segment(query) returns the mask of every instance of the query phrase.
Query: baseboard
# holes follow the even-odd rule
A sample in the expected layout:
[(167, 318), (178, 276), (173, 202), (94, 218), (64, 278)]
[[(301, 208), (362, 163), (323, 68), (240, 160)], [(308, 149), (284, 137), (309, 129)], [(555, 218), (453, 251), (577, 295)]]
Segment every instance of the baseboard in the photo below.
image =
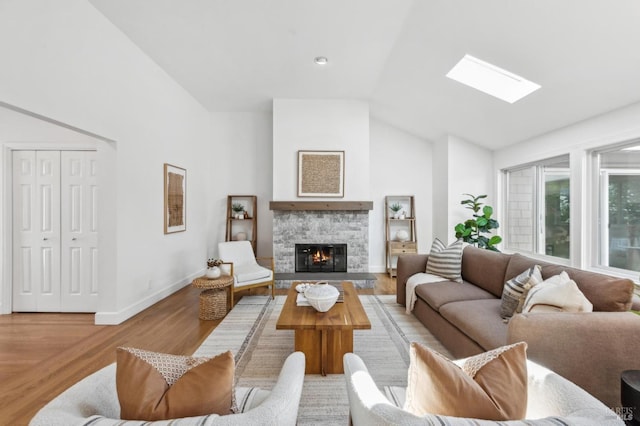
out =
[(382, 265), (369, 265), (368, 270), (372, 273), (386, 273), (386, 266)]
[(163, 299), (192, 283), (193, 279), (203, 275), (203, 271), (199, 271), (177, 282), (154, 293), (139, 301), (121, 310), (114, 312), (96, 312), (94, 319), (95, 325), (118, 325)]

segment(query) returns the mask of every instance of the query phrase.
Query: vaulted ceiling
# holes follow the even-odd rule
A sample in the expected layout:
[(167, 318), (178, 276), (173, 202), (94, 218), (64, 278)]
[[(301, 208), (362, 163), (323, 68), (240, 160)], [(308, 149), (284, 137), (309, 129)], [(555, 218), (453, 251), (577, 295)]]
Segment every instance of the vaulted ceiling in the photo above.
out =
[[(273, 98), (357, 99), (369, 102), (372, 116), (422, 138), (434, 140), (450, 133), (494, 150), (640, 101), (640, 1), (632, 0), (201, 0), (88, 0), (203, 105), (211, 111), (270, 111)], [(512, 105), (449, 79), (444, 75), (467, 53), (541, 84), (541, 89)], [(326, 66), (315, 65), (313, 58), (325, 55), (329, 61)]]

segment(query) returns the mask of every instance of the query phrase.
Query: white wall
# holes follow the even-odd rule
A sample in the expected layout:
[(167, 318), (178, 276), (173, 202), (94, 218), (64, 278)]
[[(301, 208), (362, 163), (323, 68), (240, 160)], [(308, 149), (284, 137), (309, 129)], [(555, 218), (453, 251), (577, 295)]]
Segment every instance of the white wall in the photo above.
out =
[[(486, 153), (454, 138), (447, 138), (447, 176), (429, 175), (431, 168), (438, 169), (440, 156), (433, 157), (430, 144), (381, 123), (370, 123), (368, 103), (354, 100), (312, 100), (274, 99), (272, 123), (267, 114), (210, 114), (89, 3), (82, 0), (66, 0), (62, 2), (5, 0), (0, 15), (0, 50), (4, 62), (0, 70), (0, 101), (116, 142), (99, 144), (101, 165), (100, 278), (102, 294), (99, 321), (120, 322), (185, 284), (202, 271), (206, 257), (216, 253), (215, 245), (224, 235), (224, 198), (230, 192), (248, 192), (259, 196), (259, 253), (267, 256), (271, 251), (270, 231), (271, 219), (267, 201), (297, 199), (297, 151), (301, 149), (345, 150), (345, 200), (375, 200), (376, 210), (372, 216), (371, 237), (383, 239), (380, 208), (383, 192), (414, 192), (418, 200), (418, 216), (433, 214), (431, 200), (434, 188), (448, 188), (447, 212), (455, 209), (457, 192), (491, 192), (485, 188)], [(167, 162), (187, 169), (187, 232), (169, 235), (162, 234), (162, 164)], [(429, 219), (419, 218), (420, 251), (426, 251), (431, 238)], [(474, 152), (462, 161), (455, 156), (464, 152)], [(378, 252), (370, 261), (383, 265)], [(394, 166), (405, 162), (413, 167)]]
[[(9, 0), (3, 2), (0, 17), (0, 51), (4, 60), (0, 72), (0, 101), (116, 141), (100, 153), (101, 195), (99, 226), (101, 313), (95, 317), (98, 322), (118, 323), (186, 284), (203, 269), (207, 253), (208, 190), (210, 186), (211, 130), (209, 113), (91, 5), (84, 0), (66, 0), (62, 2)], [(187, 232), (163, 235), (163, 191), (162, 168), (164, 162), (187, 168)]]
[(217, 242), (225, 240), (226, 220), (226, 207), (227, 195), (256, 195), (258, 200), (258, 212), (257, 255), (267, 257), (272, 255), (273, 251), (272, 230), (273, 214), (269, 207), (269, 202), (273, 199), (272, 182), (273, 169), (272, 160), (273, 151), (272, 140), (273, 129), (271, 113), (211, 113), (214, 154), (211, 156), (210, 175), (211, 188), (207, 195), (210, 205), (211, 214), (208, 220), (209, 235), (208, 240), (208, 257), (218, 257)]
[(640, 137), (640, 102), (572, 125), (508, 147), (495, 151), (494, 156), (495, 172), (507, 168), (569, 153), (574, 150), (582, 151), (634, 139)]
[(370, 171), (369, 158), (369, 108), (366, 102), (347, 100), (274, 99), (273, 104), (273, 199), (280, 201), (297, 199), (297, 150), (328, 150), (345, 151), (345, 158), (344, 201), (361, 201), (370, 199), (369, 175)]
[(492, 205), (495, 209), (494, 185), (492, 152), (472, 143), (451, 135), (446, 135), (435, 142), (434, 153), (434, 178), (434, 236), (447, 243), (455, 241), (455, 225), (471, 217), (473, 213), (460, 204), (463, 199), (468, 198), (465, 193), (476, 195), (488, 194), (485, 204)]
[(455, 239), (454, 229), (455, 225), (468, 219), (472, 216), (473, 212), (465, 208), (459, 202), (469, 197), (462, 195), (468, 193), (476, 196), (483, 194), (489, 195), (483, 202), (496, 208), (495, 204), (496, 200), (494, 193), (493, 158), (492, 151), (454, 136), (449, 136), (449, 152), (448, 157), (449, 171), (448, 176), (449, 198), (448, 203), (449, 207), (447, 216), (450, 241)]
[(433, 236), (432, 217), (433, 183), (432, 170), (433, 144), (423, 139), (418, 138), (378, 120), (372, 118), (370, 122), (370, 161), (371, 175), (370, 186), (374, 208), (370, 215), (370, 252), (369, 256), (370, 272), (385, 272), (385, 245), (384, 200), (386, 195), (415, 195), (416, 225), (419, 252), (426, 253), (430, 247)]

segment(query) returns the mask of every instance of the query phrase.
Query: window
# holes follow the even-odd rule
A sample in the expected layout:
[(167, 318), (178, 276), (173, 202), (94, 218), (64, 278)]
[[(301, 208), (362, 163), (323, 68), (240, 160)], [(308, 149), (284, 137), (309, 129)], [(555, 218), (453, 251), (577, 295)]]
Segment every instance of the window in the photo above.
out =
[(504, 171), (506, 179), (506, 229), (505, 248), (512, 250), (548, 255), (569, 260), (570, 234), (570, 183), (569, 156), (565, 155), (533, 164)]
[(640, 141), (633, 145), (606, 151), (595, 152), (595, 156), (598, 167), (599, 186), (598, 201), (598, 255), (597, 264), (601, 266), (633, 271), (640, 271)]

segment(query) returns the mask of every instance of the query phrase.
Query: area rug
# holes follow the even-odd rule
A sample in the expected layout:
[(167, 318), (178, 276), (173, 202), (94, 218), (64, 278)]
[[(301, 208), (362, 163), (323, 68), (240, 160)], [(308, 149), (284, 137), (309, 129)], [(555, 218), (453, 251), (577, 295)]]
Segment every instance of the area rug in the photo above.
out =
[[(267, 296), (244, 296), (216, 329), (209, 335), (193, 355), (206, 356), (230, 350), (235, 354), (237, 386), (255, 386), (269, 390), (273, 385), (287, 356), (294, 351), (294, 332), (290, 330), (276, 330), (275, 326), (286, 296), (277, 296), (273, 301)], [(406, 314), (403, 306), (396, 304), (394, 295), (376, 296), (359, 296), (372, 326), (371, 330), (354, 330), (354, 352), (361, 357), (369, 369), (375, 381), (380, 387), (388, 385), (406, 386), (410, 341), (418, 341), (450, 357), (449, 353), (414, 316)], [(298, 416), (298, 424), (322, 425), (348, 424), (348, 404), (345, 380), (342, 374), (321, 375), (309, 374), (305, 378)]]

